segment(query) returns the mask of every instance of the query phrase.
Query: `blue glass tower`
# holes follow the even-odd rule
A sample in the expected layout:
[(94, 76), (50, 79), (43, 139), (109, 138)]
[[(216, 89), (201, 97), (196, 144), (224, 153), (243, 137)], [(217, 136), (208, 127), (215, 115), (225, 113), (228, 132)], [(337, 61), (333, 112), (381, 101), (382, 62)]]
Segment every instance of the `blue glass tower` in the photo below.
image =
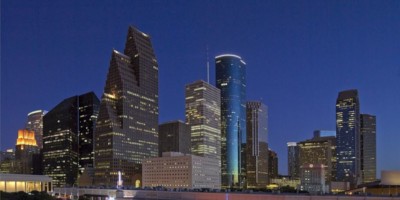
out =
[(358, 91), (356, 90), (346, 90), (339, 93), (336, 104), (336, 129), (337, 147), (336, 151), (337, 157), (337, 173), (336, 177), (337, 181), (346, 181), (351, 183), (352, 187), (356, 186), (360, 181), (360, 117)]
[(245, 180), (246, 172), (246, 155), (245, 151), (246, 145), (246, 64), (239, 56), (230, 54), (225, 54), (215, 57), (216, 67), (216, 87), (221, 90), (221, 163), (222, 185), (223, 188), (241, 188), (246, 184)]

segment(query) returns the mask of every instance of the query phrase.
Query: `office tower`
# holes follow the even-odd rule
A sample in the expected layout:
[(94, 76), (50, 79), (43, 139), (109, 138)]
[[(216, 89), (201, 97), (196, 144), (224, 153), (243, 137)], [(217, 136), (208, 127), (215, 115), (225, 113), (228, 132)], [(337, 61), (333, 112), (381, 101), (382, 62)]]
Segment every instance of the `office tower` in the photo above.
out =
[(300, 176), (300, 172), (299, 155), (299, 147), (298, 147), (296, 142), (289, 142), (287, 143), (288, 153), (288, 175), (291, 176), (292, 179), (301, 177)]
[(361, 147), (361, 167), (362, 179), (363, 183), (372, 182), (376, 180), (376, 116), (371, 115), (367, 114), (361, 114), (360, 118), (361, 120), (361, 136), (360, 141)]
[(192, 153), (194, 155), (217, 159), (220, 164), (221, 156), (221, 127), (220, 118), (221, 114), (220, 105), (220, 90), (206, 82), (202, 80), (186, 85), (185, 92), (185, 101), (186, 123), (190, 126)]
[(245, 155), (246, 137), (246, 63), (237, 55), (226, 54), (215, 57), (216, 67), (216, 87), (220, 89), (221, 93), (221, 144), (222, 180), (222, 188), (241, 188), (245, 185), (246, 165)]
[(43, 116), (48, 112), (44, 110), (36, 110), (29, 113), (28, 112), (27, 118), (27, 122), (25, 128), (27, 130), (33, 131), (34, 132), (36, 141), (39, 148), (42, 149), (43, 147)]
[(246, 102), (247, 132), (247, 141), (246, 158), (247, 164), (246, 168), (247, 174), (247, 188), (255, 188), (264, 189), (268, 182), (268, 137), (267, 120), (268, 116), (267, 112), (267, 108), (262, 102), (256, 101)]
[(270, 149), (269, 148), (268, 155), (268, 171), (269, 177), (270, 179), (279, 177), (278, 176), (278, 156), (276, 152)]
[(360, 183), (360, 119), (358, 91), (356, 90), (347, 90), (339, 92), (339, 94), (336, 103), (336, 124), (337, 154), (337, 181), (345, 181), (350, 182), (353, 188)]
[(8, 149), (5, 151), (0, 151), (0, 173), (18, 173), (18, 171), (16, 171), (16, 167), (17, 163), (15, 161), (15, 153), (14, 149)]
[(158, 157), (158, 64), (151, 43), (150, 36), (131, 26), (128, 29), (124, 53), (113, 50), (106, 82), (101, 101), (98, 119), (96, 126), (95, 137), (95, 184), (113, 186), (117, 183), (118, 177), (118, 171), (120, 171), (125, 185), (135, 185), (140, 184), (141, 165), (143, 158)]
[(163, 152), (180, 152), (184, 154), (190, 154), (191, 150), (191, 139), (189, 126), (187, 125), (182, 121), (178, 120), (178, 121), (167, 122), (160, 125), (159, 126), (159, 157), (161, 157)]
[(34, 154), (38, 154), (40, 150), (38, 146), (35, 138), (35, 134), (33, 131), (25, 130), (18, 130), (18, 137), (16, 143), (15, 150), (16, 148), (15, 154), (15, 158), (18, 164), (20, 164), (16, 167), (18, 168), (18, 173), (23, 174), (32, 174), (33, 172), (33, 165), (37, 164), (33, 162), (33, 156)]
[(89, 163), (94, 161), (87, 155), (90, 148), (89, 141), (84, 141), (84, 143), (79, 145), (81, 138), (90, 139), (87, 135), (92, 135), (97, 112), (98, 103), (99, 101), (93, 92), (91, 92), (78, 96), (73, 96), (62, 101), (45, 115), (43, 119), (43, 141), (44, 145), (42, 150), (43, 154), (43, 174), (50, 176), (53, 180), (53, 184), (58, 187), (69, 186), (76, 185), (80, 166), (93, 165)]
[[(299, 150), (299, 166), (303, 166), (311, 164), (314, 165), (323, 165), (326, 177), (325, 178), (326, 181), (330, 182), (332, 179), (332, 142), (330, 139), (314, 138), (310, 140), (308, 140), (302, 141), (297, 143)], [(334, 139), (333, 135), (332, 138)]]

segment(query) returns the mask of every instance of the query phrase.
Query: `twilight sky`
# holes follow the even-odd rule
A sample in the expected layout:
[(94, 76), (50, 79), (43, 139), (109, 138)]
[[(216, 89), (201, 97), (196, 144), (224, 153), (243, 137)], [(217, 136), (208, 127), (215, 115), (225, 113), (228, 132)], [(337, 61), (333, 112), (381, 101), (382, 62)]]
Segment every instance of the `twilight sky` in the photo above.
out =
[(199, 79), (206, 79), (206, 49), (208, 45), (211, 64), (211, 83), (215, 83), (214, 56), (224, 53), (233, 53), (241, 56), (247, 64), (247, 99), (252, 100), (262, 100), (269, 108), (269, 145), (279, 156), (279, 174), (287, 174), (286, 143), (311, 138), (314, 129), (335, 130), (335, 103), (339, 90), (359, 89), (361, 113), (377, 115), (377, 141), (378, 177), (381, 170), (392, 169), (400, 170), (400, 130), (400, 10), (400, 1), (313, 1), (309, 0), (301, 1), (220, 1), (216, 0), (180, 1), (173, 0), (163, 1), (110, 1), (25, 1), (3, 0), (1, 4), (1, 149), (14, 148), (18, 130), (24, 127), (27, 113), (37, 109), (50, 110), (65, 98), (93, 90), (100, 98), (104, 86), (112, 49), (123, 51), (125, 39), (129, 25), (133, 25), (151, 36), (159, 66), (160, 88), (160, 122), (184, 118), (184, 85)]

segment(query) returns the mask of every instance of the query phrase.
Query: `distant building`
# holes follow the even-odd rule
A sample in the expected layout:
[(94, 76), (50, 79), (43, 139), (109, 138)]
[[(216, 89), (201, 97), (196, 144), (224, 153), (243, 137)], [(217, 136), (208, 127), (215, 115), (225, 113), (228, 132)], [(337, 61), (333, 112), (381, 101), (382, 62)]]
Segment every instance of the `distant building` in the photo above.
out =
[(186, 85), (185, 90), (185, 102), (186, 122), (190, 128), (191, 140), (191, 153), (194, 155), (213, 158), (221, 161), (221, 103), (220, 90), (208, 83), (201, 80), (190, 84)]
[(336, 137), (336, 131), (332, 130), (315, 130), (314, 133), (314, 138), (321, 137), (327, 137), (332, 136)]
[(0, 151), (0, 162), (1, 162), (5, 160), (10, 160), (11, 158), (11, 160), (15, 159), (15, 153), (14, 149), (8, 149), (5, 151)]
[(95, 184), (99, 185), (114, 186), (118, 180), (118, 171), (121, 171), (122, 177), (124, 181), (124, 185), (133, 185), (140, 184), (141, 166), (143, 158), (158, 157), (158, 119), (159, 113), (158, 101), (159, 97), (158, 86), (158, 65), (152, 45), (150, 36), (134, 27), (130, 25), (126, 38), (124, 52), (112, 51), (109, 68), (100, 106), (98, 118), (95, 131)]
[(242, 188), (245, 186), (246, 166), (246, 94), (246, 64), (240, 56), (229, 54), (224, 54), (215, 57), (216, 73), (216, 87), (221, 90), (221, 136), (222, 146), (221, 150), (222, 154), (221, 163), (222, 161), (222, 188)]
[(268, 171), (269, 177), (270, 179), (278, 177), (278, 157), (277, 153), (270, 149), (269, 148), (268, 155)]
[(221, 189), (221, 179), (219, 163), (216, 159), (191, 155), (187, 155), (177, 152), (164, 152), (163, 157), (143, 159), (143, 187), (155, 187), (160, 186), (173, 189), (173, 188), (202, 189), (200, 188)]
[[(97, 111), (99, 101), (94, 93), (90, 92), (79, 96), (73, 96), (64, 100), (46, 114), (43, 119), (43, 168), (43, 173), (51, 177), (55, 186), (60, 187), (67, 186), (71, 186), (77, 183), (77, 181), (79, 170), (79, 166), (93, 166), (93, 148), (92, 139), (89, 135), (93, 134), (94, 127)], [(79, 141), (84, 138), (80, 145)]]
[(183, 122), (179, 120), (178, 121), (168, 122), (159, 125), (159, 156), (161, 157), (163, 152), (180, 152), (186, 154), (190, 154), (191, 150), (190, 131), (189, 126), (187, 125)]
[(25, 128), (27, 130), (33, 131), (35, 135), (35, 138), (37, 142), (38, 147), (41, 149), (43, 148), (43, 116), (48, 112), (44, 110), (36, 110), (29, 113), (28, 112), (27, 118), (27, 122)]
[(325, 167), (321, 164), (315, 164), (317, 165), (309, 164), (305, 164), (300, 167), (300, 175), (301, 185), (300, 189), (306, 191), (307, 191), (312, 194), (323, 194), (327, 192), (329, 192), (328, 191), (325, 184)]
[(366, 183), (376, 181), (376, 117), (372, 115), (366, 114), (361, 114), (361, 136), (360, 140), (361, 146), (361, 169), (362, 179), (363, 183)]
[(298, 189), (301, 183), (299, 178), (294, 178), (290, 176), (281, 176), (281, 175), (277, 177), (270, 180), (270, 184), (277, 184), (275, 185), (279, 187), (283, 187), (287, 186), (291, 187), (295, 189)]
[(39, 154), (40, 150), (38, 146), (35, 138), (35, 134), (33, 131), (25, 130), (18, 130), (18, 137), (16, 143), (15, 150), (16, 148), (15, 155), (15, 159), (18, 163), (17, 170), (19, 174), (32, 174), (33, 172), (33, 165), (38, 164), (33, 162), (33, 158), (34, 154)]
[(246, 158), (247, 166), (247, 188), (257, 188), (264, 189), (268, 182), (268, 129), (267, 122), (268, 114), (267, 108), (262, 102), (256, 101), (251, 101), (246, 103), (247, 119), (247, 150), (246, 148), (247, 154)]
[(288, 153), (288, 175), (292, 177), (293, 178), (298, 178), (300, 177), (300, 173), (299, 154), (299, 148), (296, 142), (289, 142), (287, 143)]
[(12, 173), (19, 173), (18, 168), (19, 164), (15, 162), (15, 153), (14, 149), (8, 149), (5, 151), (1, 151), (0, 154), (0, 173), (7, 173), (5, 174)]
[(341, 181), (350, 182), (352, 187), (354, 187), (361, 182), (360, 165), (360, 107), (358, 95), (358, 90), (346, 90), (339, 93), (336, 103), (336, 124), (337, 154), (337, 175), (336, 180)]
[(327, 137), (314, 138), (309, 140), (298, 142), (299, 154), (299, 166), (303, 166), (311, 164), (321, 166), (321, 163), (325, 167), (324, 172), (325, 176), (325, 180), (329, 182), (332, 180), (332, 169), (333, 164), (332, 162), (333, 158), (332, 151), (332, 142), (333, 144), (336, 137), (330, 136), (328, 140)]

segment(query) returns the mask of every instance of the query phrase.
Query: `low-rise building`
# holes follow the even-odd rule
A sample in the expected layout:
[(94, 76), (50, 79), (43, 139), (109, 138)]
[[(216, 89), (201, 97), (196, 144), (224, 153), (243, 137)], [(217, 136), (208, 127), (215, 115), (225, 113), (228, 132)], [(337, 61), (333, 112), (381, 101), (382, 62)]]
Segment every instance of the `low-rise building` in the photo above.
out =
[(38, 191), (44, 191), (48, 192), (52, 191), (52, 180), (50, 177), (42, 175), (37, 175), (17, 174), (0, 174), (0, 191), (9, 192), (16, 192), (21, 191), (25, 192)]
[(312, 194), (322, 194), (326, 193), (327, 189), (325, 183), (325, 166), (322, 164), (305, 164), (300, 167), (300, 175), (301, 183), (300, 190), (305, 191), (307, 191)]
[(221, 189), (221, 170), (219, 166), (219, 160), (211, 158), (203, 157), (175, 152), (164, 152), (163, 157), (144, 159), (142, 163), (143, 167), (142, 177), (143, 183), (142, 187), (155, 187), (159, 186), (173, 189), (174, 188), (186, 188), (191, 189), (200, 188)]

